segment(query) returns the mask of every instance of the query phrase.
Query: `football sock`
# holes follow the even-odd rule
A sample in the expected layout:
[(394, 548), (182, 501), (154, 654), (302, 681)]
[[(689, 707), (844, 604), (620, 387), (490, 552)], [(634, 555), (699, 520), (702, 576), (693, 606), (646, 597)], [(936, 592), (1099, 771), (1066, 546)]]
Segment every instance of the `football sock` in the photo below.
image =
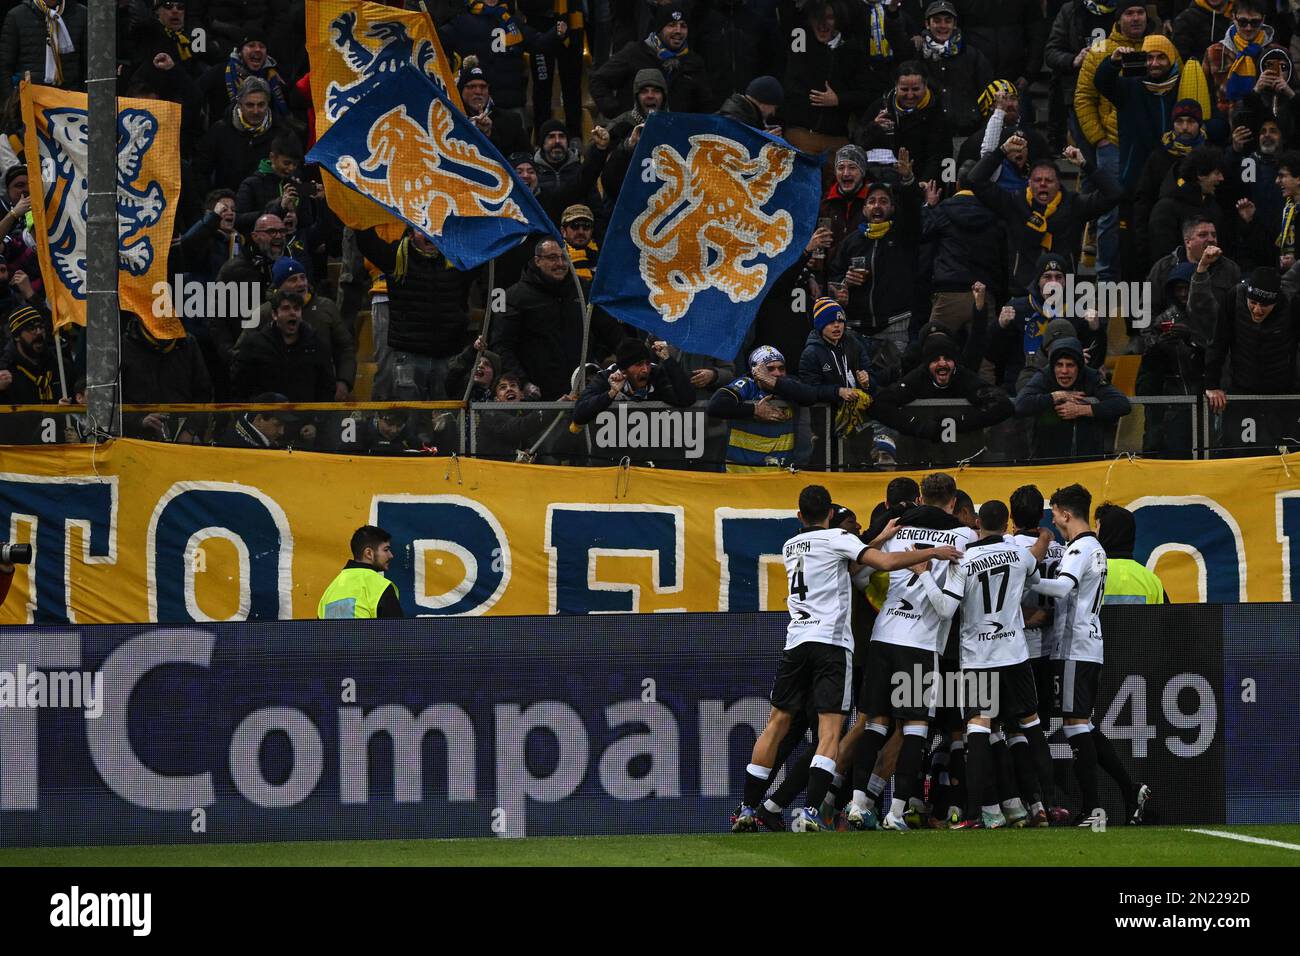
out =
[(767, 789), (772, 769), (751, 763), (747, 766), (744, 789), (744, 804), (751, 807), (757, 807), (762, 801)]
[(788, 769), (785, 777), (772, 796), (772, 800), (782, 808), (789, 807), (795, 799), (808, 785), (810, 767), (815, 756), (815, 748), (810, 746)]
[(829, 756), (817, 755), (813, 758), (809, 773), (806, 803), (808, 807), (819, 809), (832, 782), (835, 771), (835, 762)]
[(986, 804), (1002, 804), (1018, 796), (1010, 758), (1005, 741), (1000, 733), (995, 733), (990, 736), (991, 751), (996, 779), (996, 799), (986, 800)]
[(989, 729), (971, 725), (966, 736), (966, 767), (968, 802), (966, 806), (966, 819), (979, 821), (982, 805), (986, 802), (981, 795), (989, 788), (992, 776), (990, 738)]
[(1010, 753), (1019, 793), (1024, 800), (1030, 803), (1041, 802), (1041, 793), (1037, 775), (1027, 738), (1023, 735), (1015, 735), (1009, 745)]
[(1082, 809), (1085, 814), (1099, 806), (1097, 773), (1098, 759), (1093, 737), (1085, 725), (1068, 725), (1065, 731), (1074, 759), (1074, 770), (1079, 783), (1082, 799)]
[(1118, 756), (1111, 741), (1098, 728), (1093, 728), (1091, 732), (1098, 763), (1103, 770), (1117, 782), (1123, 795), (1126, 808), (1131, 809), (1134, 804), (1135, 786), (1130, 776)]
[[(853, 789), (872, 793), (870, 781), (877, 779), (872, 772), (880, 751), (888, 737), (889, 729), (887, 725), (868, 723), (865, 732), (860, 739), (857, 751), (853, 761)], [(877, 801), (883, 788), (875, 793)]]
[[(905, 728), (894, 777), (895, 783), (894, 806), (901, 804), (905, 808), (908, 802), (916, 793), (918, 778), (926, 740), (926, 730), (923, 725)], [(898, 811), (899, 816), (904, 811)]]
[(950, 788), (949, 797), (949, 806), (965, 807), (967, 791), (966, 781), (967, 771), (967, 752), (965, 739), (956, 739), (951, 745), (948, 771)]
[(1036, 719), (1030, 725), (1021, 724), (1021, 732), (1026, 739), (1038, 782), (1040, 798), (1045, 802), (1055, 801), (1054, 772), (1053, 761), (1041, 721)]

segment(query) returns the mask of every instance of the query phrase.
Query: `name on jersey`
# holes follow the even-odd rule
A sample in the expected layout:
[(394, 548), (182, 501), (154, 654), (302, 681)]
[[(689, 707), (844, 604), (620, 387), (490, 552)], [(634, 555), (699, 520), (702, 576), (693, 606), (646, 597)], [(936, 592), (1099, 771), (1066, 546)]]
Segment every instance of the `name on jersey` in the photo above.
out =
[(1020, 559), (1019, 553), (1014, 551), (999, 551), (988, 555), (967, 560), (966, 569), (968, 573), (975, 574), (993, 568), (1016, 564)]
[(953, 546), (958, 545), (958, 535), (952, 531), (920, 528), (901, 528), (894, 538), (898, 541), (906, 541)]
[(795, 540), (786, 543), (784, 547), (784, 557), (790, 557), (799, 554), (807, 554), (812, 552), (812, 540)]

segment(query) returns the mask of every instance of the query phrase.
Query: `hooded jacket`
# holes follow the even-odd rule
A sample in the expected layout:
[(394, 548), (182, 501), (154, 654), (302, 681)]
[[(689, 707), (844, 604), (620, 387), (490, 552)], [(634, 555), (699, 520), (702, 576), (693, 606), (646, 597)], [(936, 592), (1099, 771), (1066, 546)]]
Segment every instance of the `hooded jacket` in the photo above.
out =
[[(1225, 24), (1225, 29), (1206, 50), (1202, 62), (1203, 69), (1210, 84), (1210, 89), (1217, 92), (1217, 108), (1222, 112), (1227, 113), (1235, 100), (1229, 98), (1227, 83), (1232, 66), (1237, 57), (1237, 53), (1226, 37), (1226, 28), (1235, 24)], [(1261, 28), (1255, 44), (1260, 47), (1260, 55), (1270, 50), (1287, 51), (1280, 44), (1273, 42), (1274, 28), (1266, 22)]]
[(978, 199), (971, 190), (963, 190), (936, 205), (922, 208), (922, 239), (932, 246), (932, 286), (935, 291), (968, 291), (975, 281), (985, 283), (995, 300), (1001, 299), (1007, 287), (1006, 234), (1001, 217)]
[[(1141, 40), (1131, 41), (1121, 32), (1118, 22), (1114, 21), (1103, 48), (1089, 51), (1079, 68), (1073, 103), (1075, 112), (1080, 128), (1088, 142), (1095, 146), (1105, 139), (1114, 144), (1120, 143), (1117, 112), (1113, 101), (1101, 95), (1095, 80), (1096, 72), (1115, 50), (1124, 47), (1141, 48)], [(1159, 32), (1159, 27), (1149, 16), (1144, 37)]]
[(583, 204), (594, 210), (603, 208), (596, 186), (607, 157), (607, 151), (597, 149), (593, 143), (584, 154), (571, 145), (565, 157), (557, 167), (545, 159), (543, 149), (539, 146), (534, 154), (534, 164), (539, 186), (538, 201), (552, 221), (558, 223), (564, 210), (570, 205)]
[[(1034, 376), (1015, 399), (1015, 416), (1033, 419), (1032, 456), (1037, 459), (1070, 459), (1104, 454), (1106, 433), (1114, 429), (1114, 423), (1132, 410), (1129, 399), (1115, 387), (1103, 381), (1100, 373), (1084, 364), (1082, 345), (1076, 338), (1065, 338), (1054, 342), (1049, 351), (1049, 364)], [(1091, 401), (1093, 416), (1065, 420), (1057, 414), (1052, 393), (1062, 389), (1055, 377), (1053, 365), (1062, 355), (1072, 355), (1079, 366), (1079, 376), (1069, 390), (1083, 392)]]
[[(1237, 263), (1221, 255), (1205, 273), (1196, 273), (1196, 263), (1192, 263), (1191, 294), (1188, 305), (1189, 313), (1199, 310), (1204, 317), (1204, 325), (1196, 325), (1206, 343), (1212, 336), (1216, 317), (1221, 309), (1226, 309), (1229, 300), (1241, 278), (1241, 270)], [(1168, 307), (1165, 292), (1169, 276), (1177, 266), (1187, 261), (1185, 248), (1180, 239), (1178, 245), (1168, 254), (1157, 260), (1148, 273), (1147, 280), (1152, 289), (1152, 311), (1158, 314)]]
[[(954, 419), (959, 434), (987, 427), (1009, 418), (1013, 411), (1012, 402), (1000, 388), (984, 383), (976, 372), (961, 365), (955, 368), (949, 385), (942, 387), (935, 383), (931, 375), (928, 363), (924, 363), (904, 375), (898, 383), (880, 391), (872, 407), (874, 417), (900, 432), (933, 441), (940, 440), (943, 430), (943, 419)], [(964, 398), (971, 406), (908, 408), (909, 404), (922, 399), (938, 399), (957, 402)]]
[[(30, 71), (33, 83), (44, 84), (48, 38), (46, 19), (37, 9), (32, 0), (23, 0), (9, 10), (0, 29), (0, 74), (15, 90), (24, 72)], [(60, 61), (63, 77), (61, 88), (69, 90), (85, 90), (84, 66), (87, 54), (88, 13), (86, 5), (76, 0), (67, 0), (62, 17), (75, 51), (61, 54)]]
[(633, 390), (626, 380), (617, 398), (611, 398), (609, 394), (609, 380), (618, 365), (611, 365), (594, 376), (576, 402), (573, 412), (574, 424), (584, 425), (595, 420), (599, 414), (620, 401), (643, 402), (664, 402), (677, 407), (690, 407), (695, 401), (696, 395), (685, 369), (672, 357), (663, 362), (651, 364), (649, 380), (644, 390)]
[(644, 39), (629, 42), (589, 75), (589, 92), (602, 116), (612, 118), (633, 107), (635, 99), (632, 87), (636, 73), (643, 69), (657, 69), (663, 72), (668, 85), (668, 100), (678, 112), (707, 112), (714, 107), (714, 95), (709, 86), (707, 70), (704, 59), (694, 48), (688, 32), (687, 52), (674, 58), (675, 66), (669, 69)]
[(1225, 364), (1230, 369), (1233, 391), (1245, 394), (1293, 394), (1297, 387), (1296, 367), (1297, 353), (1300, 349), (1300, 309), (1296, 299), (1284, 292), (1280, 295), (1275, 307), (1263, 321), (1256, 323), (1251, 316), (1247, 304), (1247, 281), (1238, 284), (1228, 310), (1220, 314), (1206, 361), (1205, 385), (1207, 389), (1221, 388)]
[[(1046, 352), (1048, 345), (1046, 341), (1047, 326), (1053, 320), (1045, 314), (1045, 303), (1039, 296), (1035, 287), (1034, 294), (1014, 298), (1008, 303), (1015, 311), (1015, 317), (1005, 329), (995, 321), (989, 337), (988, 357), (994, 366), (996, 378), (1011, 396), (1016, 394), (1020, 377), (1029, 357)], [(1083, 318), (1062, 318), (1069, 323), (1072, 330), (1069, 334), (1079, 339), (1090, 355), (1089, 365), (1098, 369), (1104, 364), (1107, 346), (1105, 324), (1100, 324), (1097, 330), (1091, 329)]]
[[(872, 364), (872, 352), (869, 345), (850, 329), (846, 328), (839, 342), (831, 345), (816, 329), (809, 333), (799, 360), (797, 376), (800, 381), (811, 386), (832, 385), (837, 389), (842, 387), (860, 388), (855, 373), (860, 370), (869, 372)], [(877, 390), (873, 382), (869, 392)]]
[[(939, 180), (943, 160), (949, 157), (952, 151), (951, 134), (938, 92), (930, 90), (930, 101), (925, 107), (904, 111), (897, 105), (895, 90), (891, 90), (868, 107), (864, 115), (865, 127), (854, 136), (854, 142), (869, 151), (873, 149), (890, 149), (896, 157), (902, 147), (908, 150), (917, 181)], [(874, 118), (884, 110), (895, 122), (893, 131), (886, 131), (875, 123)]]

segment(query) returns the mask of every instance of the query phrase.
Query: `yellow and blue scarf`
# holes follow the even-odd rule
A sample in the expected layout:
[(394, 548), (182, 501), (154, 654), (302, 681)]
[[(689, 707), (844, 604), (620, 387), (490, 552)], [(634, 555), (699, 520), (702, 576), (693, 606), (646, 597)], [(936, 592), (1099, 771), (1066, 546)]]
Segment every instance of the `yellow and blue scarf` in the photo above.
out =
[(869, 31), (870, 35), (869, 46), (869, 59), (876, 62), (891, 59), (894, 54), (886, 36), (885, 23), (886, 12), (885, 7), (886, 0), (869, 0)]
[(471, 2), (467, 10), (471, 15), (488, 17), (496, 20), (503, 31), (507, 50), (523, 43), (524, 38), (505, 3), (492, 7), (488, 7), (482, 2)]
[(1300, 206), (1294, 201), (1289, 200), (1285, 204), (1282, 217), (1282, 227), (1275, 243), (1283, 253), (1291, 253), (1295, 251), (1295, 240), (1296, 216), (1297, 210)]
[(1271, 38), (1271, 32), (1262, 27), (1255, 42), (1247, 42), (1238, 35), (1237, 23), (1233, 22), (1229, 28), (1222, 42), (1222, 46), (1228, 54), (1234, 57), (1229, 68), (1223, 87), (1223, 97), (1230, 102), (1239, 101), (1252, 92), (1259, 77), (1259, 61), (1264, 47)]
[(1036, 208), (1038, 204), (1034, 200), (1032, 186), (1026, 186), (1025, 199), (1029, 205), (1029, 218), (1024, 225), (1028, 228), (1041, 234), (1040, 247), (1046, 251), (1051, 251), (1053, 239), (1050, 229), (1050, 218), (1057, 210), (1062, 200), (1064, 192), (1060, 191), (1046, 207)]
[(688, 45), (684, 43), (679, 50), (673, 50), (664, 45), (662, 39), (658, 33), (651, 33), (645, 40), (647, 45), (660, 61), (659, 66), (666, 73), (670, 73), (676, 69), (679, 64), (679, 59), (689, 53)]

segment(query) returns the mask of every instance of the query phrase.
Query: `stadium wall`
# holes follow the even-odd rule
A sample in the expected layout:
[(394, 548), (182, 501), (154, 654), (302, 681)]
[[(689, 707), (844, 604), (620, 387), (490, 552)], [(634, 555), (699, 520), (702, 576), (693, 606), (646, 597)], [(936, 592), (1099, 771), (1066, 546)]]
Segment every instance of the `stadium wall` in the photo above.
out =
[[(97, 718), (75, 709), (0, 707), (0, 844), (7, 846), (688, 832), (722, 830), (740, 791), (750, 748), (768, 713), (765, 697), (784, 636), (785, 615), (754, 613), (515, 618), (401, 622), (224, 624), (180, 628), (107, 626), (7, 630), (0, 646), (0, 677), (19, 668), (103, 672), (102, 710)], [(1201, 606), (1104, 608), (1107, 659), (1097, 715), (1125, 763), (1157, 793), (1152, 812), (1163, 823), (1293, 822), (1300, 817), (1300, 719), (1290, 701), (1300, 658), (1300, 616), (1291, 605)], [(1123, 806), (1113, 789), (1102, 793), (1114, 814)], [(1069, 757), (1054, 721), (1054, 750)]]
[[(389, 570), (407, 615), (522, 615), (626, 612), (779, 610), (786, 597), (778, 546), (792, 533), (798, 491), (809, 482), (824, 482), (837, 500), (868, 516), (893, 473), (736, 476), (652, 469), (570, 469), (453, 458), (391, 459), (270, 451), (240, 451), (121, 440), (96, 450), (81, 446), (5, 450), (0, 465), (0, 536), (35, 543), (36, 563), (18, 574), (0, 624), (182, 623), (313, 618), (321, 592), (345, 561), (347, 540), (358, 525), (375, 522), (393, 532), (396, 558)], [(1291, 601), (1291, 568), (1300, 564), (1300, 455), (1212, 462), (1176, 462), (1130, 459), (1063, 466), (964, 469), (957, 477), (978, 503), (1032, 481), (1046, 492), (1079, 480), (1101, 501), (1125, 504), (1137, 514), (1137, 556), (1161, 575), (1175, 602)]]

